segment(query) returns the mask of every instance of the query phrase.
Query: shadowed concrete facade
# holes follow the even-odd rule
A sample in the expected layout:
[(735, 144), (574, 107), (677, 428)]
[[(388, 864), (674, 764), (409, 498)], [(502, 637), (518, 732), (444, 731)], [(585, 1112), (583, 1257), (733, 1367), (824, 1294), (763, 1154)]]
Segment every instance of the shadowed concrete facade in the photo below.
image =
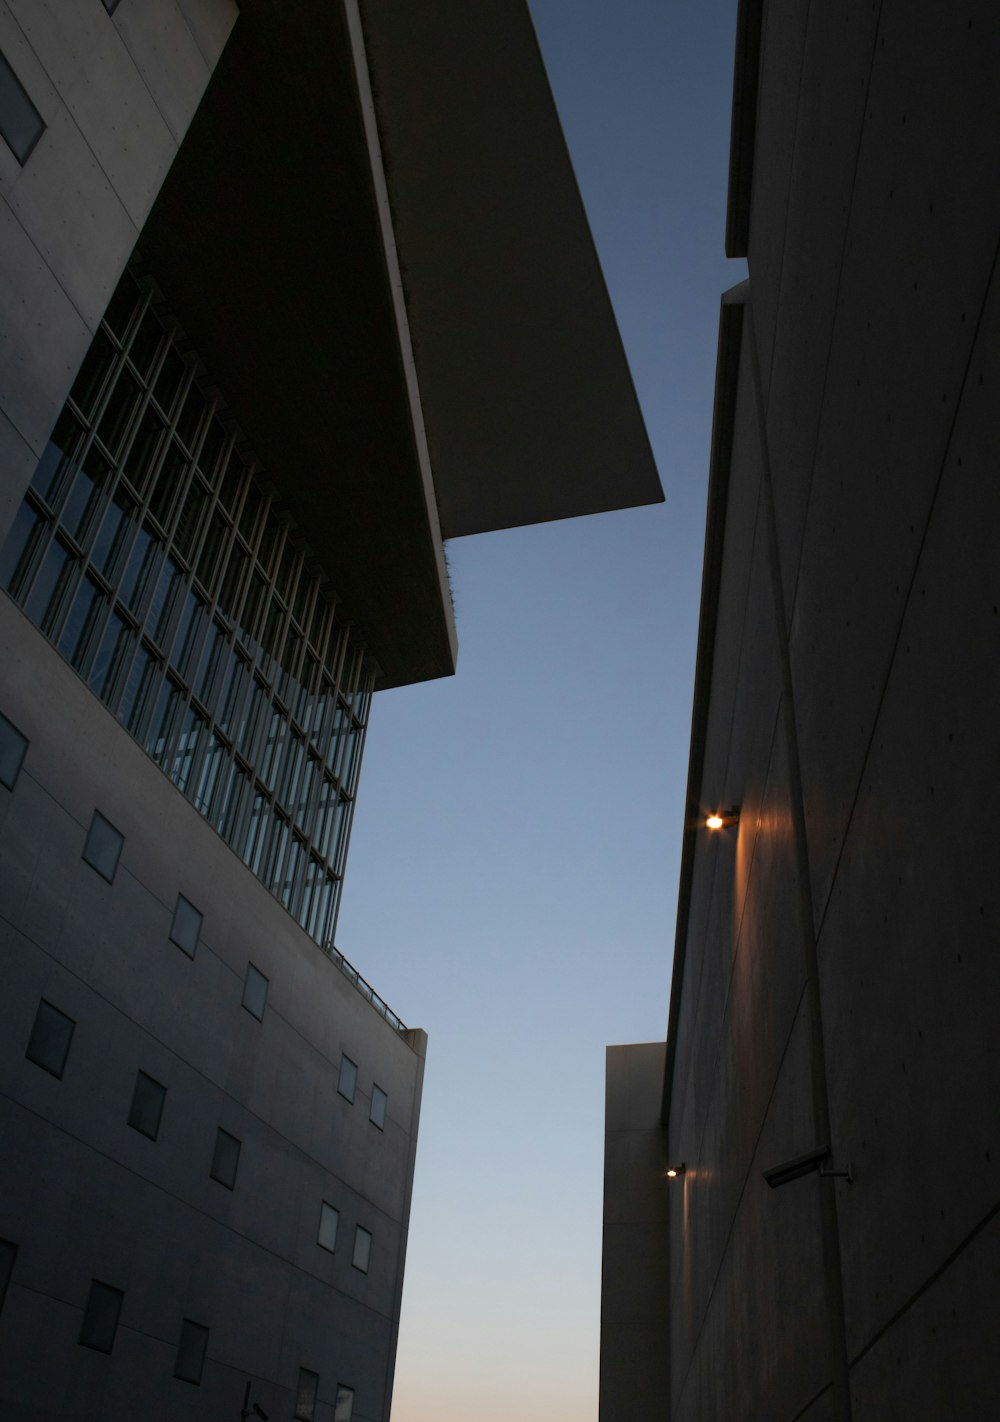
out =
[[(0, 0), (0, 951), (6, 988), (0, 1020), (0, 1410), (29, 1422), (95, 1418), (235, 1418), (247, 1409), (320, 1422), (388, 1422), (426, 1049), (332, 944), (371, 689), (451, 674), (458, 651), (442, 543), (448, 535), (659, 500), (661, 491), (523, 0), (490, 7), (502, 55), (467, 46), (474, 10), (421, 0), (422, 42), (395, 13), (353, 0)], [(433, 195), (470, 155), (397, 126), (431, 91), (446, 133), (499, 123), (502, 140), (477, 163), (477, 208), (463, 229), (464, 287), (423, 229), (449, 217)], [(491, 347), (468, 300), (519, 223), (491, 230), (491, 203), (531, 224), (532, 262), (505, 265), (502, 340)], [(445, 361), (428, 327), (449, 321)], [(474, 354), (476, 390), (453, 384)], [(498, 408), (511, 427), (501, 448), (495, 439)], [(531, 139), (530, 165), (511, 151)]]
[[(988, 3), (956, 10), (882, 2), (866, 9), (744, 4), (740, 10), (728, 254), (748, 256), (750, 280), (723, 300), (691, 754), (663, 1096), (664, 1156), (687, 1171), (669, 1183), (669, 1267), (659, 1282), (670, 1313), (659, 1346), (670, 1354), (670, 1390), (648, 1411), (625, 1408), (602, 1387), (602, 1420), (668, 1416), (676, 1422), (754, 1418), (917, 1422), (990, 1416), (1000, 1382), (1000, 1320), (995, 1285), (1000, 1226), (996, 1100), (1000, 1060), (991, 1042), (999, 998), (996, 873), (1000, 831), (981, 805), (999, 770), (993, 711), (998, 701), (997, 464), (1000, 397), (1000, 198), (993, 182), (1000, 19)], [(824, 1146), (828, 1171), (852, 1167), (854, 1182), (816, 1170), (771, 1190), (762, 1172)], [(708, 832), (707, 814), (739, 805), (739, 826)]]

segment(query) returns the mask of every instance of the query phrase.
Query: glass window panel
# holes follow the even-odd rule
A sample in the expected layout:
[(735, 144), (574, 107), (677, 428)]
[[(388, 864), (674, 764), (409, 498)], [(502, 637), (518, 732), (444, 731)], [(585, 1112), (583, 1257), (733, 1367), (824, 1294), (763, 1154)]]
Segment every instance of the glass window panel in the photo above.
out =
[(370, 1113), (370, 1121), (380, 1129), (384, 1129), (388, 1096), (378, 1085), (373, 1085)]
[(323, 869), (318, 860), (310, 856), (305, 867), (303, 890), (302, 897), (298, 913), (298, 920), (301, 926), (309, 932), (314, 909), (314, 896), (318, 885), (322, 885), (323, 875)]
[(219, 596), (219, 610), (228, 620), (233, 621), (237, 615), (244, 573), (248, 565), (248, 554), (240, 542), (234, 538), (229, 554), (225, 575)]
[(247, 824), (246, 841), (243, 853), (244, 862), (251, 868), (252, 872), (257, 873), (263, 858), (268, 825), (269, 805), (264, 793), (258, 786), (251, 801)]
[[(326, 626), (330, 611), (330, 602), (321, 592), (317, 592), (313, 605), (309, 631), (310, 640), (322, 656), (325, 650), (323, 641), (327, 635)], [(333, 675), (336, 671), (337, 653), (336, 640), (340, 632), (335, 628), (331, 636), (331, 644), (330, 656), (325, 664)]]
[(281, 630), (285, 614), (276, 599), (272, 599), (269, 605), (262, 638), (262, 646), (266, 661), (266, 668), (270, 671), (270, 666), (277, 654)]
[(93, 563), (109, 581), (113, 583), (137, 516), (137, 506), (120, 484), (107, 507), (97, 535), (91, 555)]
[(0, 584), (16, 598), (19, 596), (31, 566), (42, 533), (48, 522), (42, 518), (28, 502), (23, 502), (19, 508), (0, 553)]
[(319, 788), (316, 815), (316, 824), (313, 838), (315, 846), (323, 857), (327, 857), (326, 847), (330, 839), (334, 809), (337, 797), (335, 782), (325, 775)]
[(144, 525), (138, 531), (129, 556), (119, 591), (119, 596), (131, 612), (138, 612), (147, 588), (150, 584), (161, 545), (158, 537), (148, 525)]
[(310, 824), (310, 813), (312, 797), (319, 775), (319, 760), (310, 753), (306, 758), (301, 780), (295, 793), (293, 809), (296, 827), (308, 835)]
[(291, 541), (291, 534), (286, 530), (279, 572), (277, 579), (277, 589), (279, 594), (285, 602), (291, 604), (294, 581), (298, 559), (298, 554)]
[(316, 695), (313, 701), (307, 730), (313, 743), (319, 752), (323, 754), (325, 739), (329, 729), (327, 725), (335, 700), (332, 684), (324, 674), (321, 679)]
[(204, 600), (193, 590), (189, 590), (182, 609), (173, 643), (172, 661), (186, 680), (188, 667), (201, 627), (205, 611)]
[(72, 388), (70, 397), (85, 416), (90, 419), (104, 387), (106, 379), (114, 365), (117, 355), (113, 345), (103, 331), (99, 331), (92, 342)]
[(9, 790), (14, 788), (30, 742), (17, 727), (0, 713), (0, 784)]
[(112, 471), (111, 466), (101, 453), (92, 446), (76, 476), (62, 512), (60, 521), (65, 529), (81, 544), (85, 544), (89, 527), (93, 521), (101, 501), (101, 492), (110, 481)]
[(225, 469), (221, 482), (220, 500), (232, 518), (236, 518), (247, 473), (246, 466), (236, 449), (233, 447), (226, 462)]
[(124, 836), (95, 809), (82, 853), (82, 858), (109, 883), (113, 882), (124, 843)]
[(184, 577), (182, 570), (172, 557), (167, 557), (165, 561), (154, 591), (147, 616), (147, 625), (157, 642), (164, 644), (175, 602)]
[(171, 440), (166, 453), (150, 501), (150, 512), (165, 529), (169, 523), (173, 507), (186, 479), (188, 460), (180, 446)]
[(273, 555), (278, 541), (280, 526), (272, 509), (268, 507), (261, 536), (258, 552), (258, 559), (268, 573), (270, 574)]
[(27, 1059), (59, 1079), (63, 1076), (76, 1022), (66, 1014), (42, 998), (38, 1008), (25, 1054)]
[(205, 725), (204, 718), (193, 708), (189, 707), (184, 717), (171, 764), (170, 776), (182, 793), (186, 791), (195, 757)]
[(195, 957), (203, 921), (203, 914), (182, 895), (178, 894), (170, 932), (170, 940), (190, 957)]
[(249, 584), (237, 630), (239, 634), (251, 650), (256, 650), (255, 636), (256, 628), (266, 593), (266, 585), (259, 573), (254, 572)]
[(189, 450), (193, 450), (206, 408), (206, 399), (196, 384), (192, 382), (177, 421), (177, 434)]
[(206, 818), (210, 813), (213, 793), (220, 777), (220, 772), (224, 764), (227, 748), (224, 743), (213, 732), (200, 768), (193, 796), (194, 805)]
[(224, 542), (229, 526), (217, 509), (213, 514), (198, 558), (197, 575), (204, 587), (211, 593), (217, 581)]
[(187, 375), (188, 369), (175, 347), (171, 346), (167, 351), (159, 370), (153, 390), (154, 396), (161, 407), (169, 416), (183, 381)]
[(358, 1069), (356, 1063), (342, 1053), (338, 1082), (338, 1093), (351, 1103), (355, 1100), (358, 1076)]
[(127, 369), (121, 368), (97, 428), (98, 435), (113, 457), (118, 457), (125, 436), (142, 395), (141, 387)]
[(182, 699), (180, 689), (167, 677), (164, 682), (155, 706), (146, 742), (145, 749), (158, 764), (164, 764), (177, 712)]
[(96, 1280), (92, 1280), (78, 1340), (79, 1344), (107, 1354), (112, 1353), (120, 1316), (124, 1293), (120, 1290)]
[(269, 790), (274, 790), (289, 725), (278, 705), (272, 705), (265, 744), (262, 748), (261, 766), (262, 776)]
[(208, 506), (211, 493), (199, 478), (195, 477), (191, 481), (183, 500), (174, 537), (174, 544), (180, 554), (186, 561), (190, 562), (201, 526), (204, 514)]
[(241, 1141), (221, 1128), (218, 1128), (210, 1174), (211, 1178), (231, 1190), (235, 1187), (240, 1154)]
[(167, 1088), (140, 1070), (137, 1074), (133, 1097), (128, 1116), (128, 1125), (150, 1139), (156, 1140), (160, 1129)]
[(151, 650), (143, 642), (137, 649), (127, 677), (118, 711), (118, 717), (132, 734), (137, 734), (140, 727), (158, 667), (158, 662)]
[(261, 868), (261, 877), (270, 890), (277, 892), (282, 878), (284, 862), (289, 842), (289, 824), (281, 813), (275, 810), (272, 816), (269, 844)]
[(241, 702), (241, 695), (248, 676), (248, 665), (240, 655), (232, 655), (228, 677), (223, 684), (224, 694), (221, 708), (217, 717), (217, 722), (224, 733), (236, 737), (236, 714)]
[(300, 1368), (296, 1397), (296, 1403), (294, 1418), (299, 1422), (314, 1422), (318, 1398), (319, 1382), (319, 1376), (314, 1372), (304, 1368)]
[(131, 639), (131, 630), (117, 613), (112, 613), (108, 620), (89, 674), (89, 685), (106, 702), (112, 702)]
[(154, 409), (147, 407), (140, 420), (136, 434), (123, 465), (126, 476), (136, 489), (144, 492), (154, 469), (165, 432), (165, 425)]
[(318, 663), (315, 657), (307, 651), (304, 656), (301, 676), (293, 709), (293, 713), (308, 732), (310, 725), (310, 700), (316, 681), (318, 669)]
[(343, 738), (342, 732), (348, 720), (348, 715), (346, 709), (338, 698), (334, 708), (329, 742), (326, 752), (326, 764), (328, 769), (336, 775), (339, 758), (339, 753), (342, 748)]
[(24, 604), (27, 615), (47, 633), (51, 630), (56, 623), (64, 594), (75, 563), (69, 549), (58, 539), (53, 539), (45, 553), (42, 563), (33, 581), (30, 592)]
[(178, 1344), (175, 1362), (174, 1377), (199, 1386), (201, 1382), (209, 1335), (209, 1328), (185, 1318), (182, 1322), (181, 1333)]
[(281, 866), (280, 877), (276, 885), (276, 891), (281, 902), (286, 909), (292, 909), (293, 901), (296, 891), (300, 867), (303, 861), (304, 847), (298, 838), (292, 835), (284, 861)]
[(239, 521), (240, 532), (249, 544), (253, 547), (256, 528), (264, 501), (263, 496), (252, 479), (246, 493)]
[(205, 640), (196, 676), (194, 680), (194, 689), (199, 698), (207, 705), (212, 706), (213, 700), (213, 688), (226, 642), (226, 630), (218, 623), (214, 621)]
[(83, 666), (98, 617), (104, 601), (101, 589), (89, 575), (80, 583), (65, 621), (58, 645), (60, 651), (77, 670)]
[(220, 790), (214, 823), (219, 832), (226, 841), (235, 847), (243, 806), (248, 794), (249, 779), (246, 771), (234, 761), (230, 763)]
[(235, 732), (238, 747), (248, 760), (253, 760), (253, 751), (258, 725), (262, 719), (263, 710), (267, 700), (266, 691), (262, 684), (254, 677), (250, 694), (242, 708), (242, 713), (236, 721)]
[(25, 89), (4, 56), (0, 52), (0, 133), (20, 165), (25, 164), (46, 126)]
[(353, 719), (346, 735), (346, 748), (341, 769), (341, 780), (348, 792), (353, 794), (355, 772), (361, 740), (361, 727)]
[(354, 1390), (338, 1383), (334, 1407), (333, 1422), (352, 1422), (354, 1395)]
[(75, 466), (84, 437), (84, 431), (70, 411), (64, 410), (57, 422), (32, 478), (31, 486), (52, 508), (57, 505), (68, 475)]
[(278, 788), (278, 797), (284, 805), (291, 807), (294, 805), (298, 780), (305, 752), (301, 737), (293, 729), (289, 735), (288, 746)]
[(216, 417), (208, 423), (198, 461), (200, 467), (204, 474), (211, 480), (228, 437), (225, 430)]
[(254, 1016), (259, 1020), (263, 1019), (266, 1003), (269, 984), (269, 979), (252, 964), (248, 962), (246, 971), (242, 1005)]
[(304, 566), (301, 570), (295, 594), (293, 609), (296, 620), (303, 629), (308, 629), (308, 617), (315, 580)]
[(130, 271), (126, 270), (123, 274), (104, 314), (104, 320), (120, 340), (124, 338), (134, 313), (143, 295)]
[(277, 682), (278, 695), (288, 704), (297, 705), (301, 688), (295, 676), (298, 665), (302, 639), (290, 626), (286, 633), (278, 669)]
[(141, 374), (147, 381), (159, 350), (164, 334), (162, 324), (151, 309), (147, 309), (133, 338), (129, 352), (130, 358)]
[(369, 1269), (372, 1239), (371, 1233), (358, 1224), (356, 1231), (352, 1262), (354, 1267), (362, 1272), (367, 1273)]
[(332, 1253), (335, 1252), (339, 1214), (335, 1208), (324, 1201), (321, 1205), (320, 1219), (317, 1239), (317, 1243), (323, 1248)]
[(314, 892), (312, 921), (309, 932), (320, 945), (325, 947), (329, 941), (332, 922), (334, 879), (328, 873)]

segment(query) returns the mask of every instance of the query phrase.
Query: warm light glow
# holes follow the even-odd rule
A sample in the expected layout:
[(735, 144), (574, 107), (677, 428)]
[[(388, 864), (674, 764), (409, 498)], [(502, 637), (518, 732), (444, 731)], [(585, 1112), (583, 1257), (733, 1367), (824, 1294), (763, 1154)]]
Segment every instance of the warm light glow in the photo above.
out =
[(722, 828), (724, 823), (723, 818), (717, 814), (712, 814), (707, 818), (706, 823), (707, 827), (714, 830)]
[(670, 1179), (674, 1179), (684, 1174), (686, 1169), (686, 1165), (682, 1163), (681, 1165), (668, 1167), (665, 1171), (666, 1178)]

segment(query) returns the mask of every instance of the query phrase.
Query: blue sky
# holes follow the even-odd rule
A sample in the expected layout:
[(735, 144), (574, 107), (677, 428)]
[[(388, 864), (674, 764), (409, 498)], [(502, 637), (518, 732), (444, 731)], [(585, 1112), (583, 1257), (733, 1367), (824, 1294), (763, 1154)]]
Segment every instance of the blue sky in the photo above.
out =
[(665, 1032), (691, 705), (719, 295), (745, 273), (722, 255), (736, 0), (529, 0), (666, 493), (662, 506), (453, 541), (448, 547), (461, 648), (457, 677), (376, 697), (362, 777), (337, 943), (406, 1022), (426, 1028), (430, 1038), (393, 1413), (394, 1422), (586, 1422), (597, 1417), (604, 1044), (662, 1038)]

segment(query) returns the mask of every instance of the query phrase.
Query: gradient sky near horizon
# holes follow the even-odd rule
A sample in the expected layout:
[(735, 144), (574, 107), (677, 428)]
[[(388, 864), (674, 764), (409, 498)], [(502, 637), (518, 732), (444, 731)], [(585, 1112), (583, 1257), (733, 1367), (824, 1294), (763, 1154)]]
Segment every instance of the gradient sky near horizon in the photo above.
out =
[(597, 1404), (605, 1044), (663, 1038), (666, 1026), (698, 613), (719, 295), (745, 276), (745, 265), (724, 259), (723, 243), (736, 0), (528, 0), (665, 489), (665, 505), (452, 541), (448, 546), (461, 650), (456, 678), (380, 694), (372, 710), (337, 943), (405, 1021), (428, 1030), (429, 1042), (392, 1422), (596, 1422)]

